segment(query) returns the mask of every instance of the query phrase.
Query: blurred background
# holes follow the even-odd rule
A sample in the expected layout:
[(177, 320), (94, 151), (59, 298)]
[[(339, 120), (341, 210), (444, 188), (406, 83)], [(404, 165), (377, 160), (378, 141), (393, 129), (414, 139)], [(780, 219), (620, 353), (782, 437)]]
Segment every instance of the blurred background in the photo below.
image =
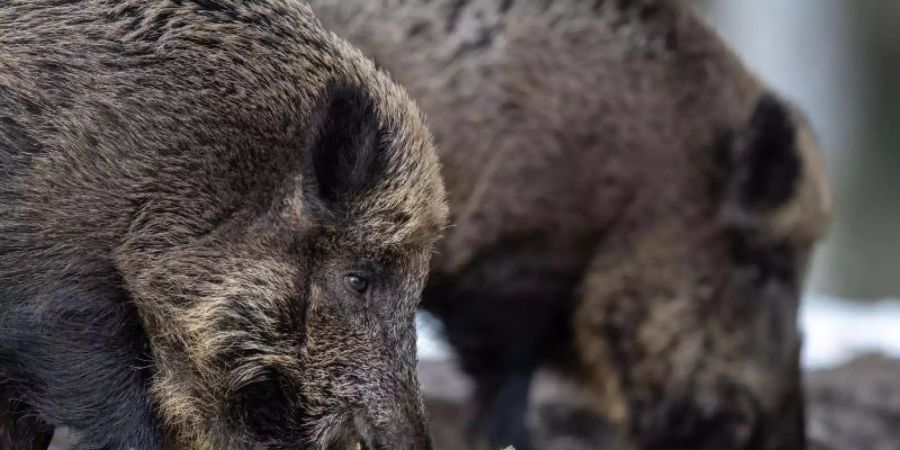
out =
[[(695, 0), (704, 15), (749, 67), (767, 84), (806, 113), (817, 134), (824, 152), (834, 200), (834, 214), (828, 238), (819, 246), (802, 306), (800, 321), (804, 335), (803, 364), (806, 370), (807, 424), (812, 441), (827, 442), (840, 449), (900, 450), (900, 321), (900, 0)], [(424, 337), (420, 346), (424, 360), (446, 360), (451, 353), (439, 337), (439, 325), (422, 316)], [(452, 378), (434, 376), (424, 384), (434, 392), (461, 390)]]
[(806, 334), (805, 364), (809, 367), (832, 366), (859, 352), (879, 350), (900, 357), (900, 301), (900, 276), (900, 0), (704, 0), (699, 3), (708, 19), (751, 69), (778, 92), (806, 112), (817, 133), (825, 155), (834, 195), (835, 213), (829, 237), (819, 249), (812, 273), (802, 318)]
[[(803, 362), (807, 369), (832, 368), (868, 352), (900, 358), (900, 0), (697, 0), (703, 14), (746, 63), (767, 84), (806, 113), (815, 130), (824, 151), (834, 199), (834, 215), (827, 239), (819, 246), (809, 278), (807, 295), (802, 306), (801, 323), (805, 336)], [(421, 352), (424, 359), (444, 359), (450, 350), (440, 339), (434, 321), (423, 316)]]

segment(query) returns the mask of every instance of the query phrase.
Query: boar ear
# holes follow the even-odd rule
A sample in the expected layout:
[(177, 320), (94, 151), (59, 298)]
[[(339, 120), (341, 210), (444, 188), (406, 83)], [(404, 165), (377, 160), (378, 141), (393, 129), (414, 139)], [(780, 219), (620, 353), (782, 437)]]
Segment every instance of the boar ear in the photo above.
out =
[(788, 108), (778, 99), (772, 95), (766, 95), (758, 103), (748, 123), (744, 128), (733, 133), (726, 141), (724, 156), (727, 164), (726, 201), (730, 208), (752, 213), (768, 212), (786, 203), (795, 194), (795, 189), (802, 174), (802, 163), (798, 148), (795, 122)]
[(347, 206), (374, 185), (384, 173), (387, 165), (382, 136), (374, 104), (367, 92), (360, 88), (340, 84), (329, 88), (317, 112), (316, 138), (313, 142), (311, 167), (315, 193), (329, 209), (338, 209)]

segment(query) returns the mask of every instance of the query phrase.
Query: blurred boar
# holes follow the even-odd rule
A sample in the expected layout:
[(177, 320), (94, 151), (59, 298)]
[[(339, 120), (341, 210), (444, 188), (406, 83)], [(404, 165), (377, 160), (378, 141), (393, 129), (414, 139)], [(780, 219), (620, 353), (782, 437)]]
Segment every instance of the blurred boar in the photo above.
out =
[(822, 233), (830, 209), (816, 144), (803, 117), (761, 85), (684, 2), (659, 0), (413, 0), (402, 2), (318, 0), (311, 2), (324, 23), (358, 45), (408, 87), (432, 121), (448, 189), (452, 227), (440, 246), (423, 305), (440, 317), (465, 369), (477, 382), (477, 412), (472, 425), (475, 439), (496, 446), (514, 443), (519, 450), (529, 447), (524, 415), (530, 379), (537, 366), (552, 366), (580, 382), (602, 416), (634, 447), (642, 449), (800, 449), (805, 447), (796, 312), (810, 250)]
[(306, 5), (289, 0), (78, 1), (0, 1), (0, 378), (3, 406), (2, 449), (45, 449), (54, 426), (70, 426), (83, 434), (80, 449), (431, 449), (415, 372), (415, 316), (433, 245), (445, 219), (444, 193), (430, 136), (409, 97), (355, 49), (322, 29)]

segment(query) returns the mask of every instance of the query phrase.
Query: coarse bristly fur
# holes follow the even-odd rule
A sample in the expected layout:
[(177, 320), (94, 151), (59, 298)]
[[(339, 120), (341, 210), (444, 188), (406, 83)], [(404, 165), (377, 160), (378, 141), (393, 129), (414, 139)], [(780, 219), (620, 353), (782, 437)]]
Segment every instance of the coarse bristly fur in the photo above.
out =
[(618, 428), (626, 447), (645, 449), (802, 449), (804, 444), (796, 314), (805, 269), (814, 242), (821, 236), (831, 208), (817, 147), (802, 116), (756, 80), (685, 2), (672, 0), (311, 0), (324, 24), (357, 45), (405, 85), (431, 119), (447, 183), (452, 225), (441, 245), (422, 304), (441, 318), (464, 367), (478, 384), (473, 432), (476, 442), (529, 448), (526, 415), (530, 379), (536, 368), (552, 366), (578, 380), (602, 417)]
[(0, 449), (45, 449), (54, 425), (79, 429), (83, 449), (431, 449), (415, 374), (414, 312), (420, 298), (433, 245), (445, 223), (446, 209), (437, 157), (419, 111), (402, 90), (350, 45), (322, 29), (306, 5), (292, 0), (235, 0), (81, 1), (25, 0), (0, 2), (0, 381), (3, 409)]

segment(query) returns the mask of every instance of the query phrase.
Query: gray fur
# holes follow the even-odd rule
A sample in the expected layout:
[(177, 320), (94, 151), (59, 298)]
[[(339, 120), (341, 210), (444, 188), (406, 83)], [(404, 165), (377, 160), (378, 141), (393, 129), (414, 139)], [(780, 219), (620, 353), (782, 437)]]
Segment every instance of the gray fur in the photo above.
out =
[[(293, 0), (238, 1), (234, 0), (85, 1), (0, 1), (0, 372), (7, 409), (2, 432), (7, 446), (25, 449), (43, 445), (47, 425), (70, 426), (84, 432), (83, 448), (207, 449), (355, 448), (357, 441), (376, 448), (430, 449), (415, 373), (414, 311), (421, 294), (430, 254), (446, 215), (437, 159), (420, 114), (404, 92), (350, 45), (322, 29), (307, 7)], [(341, 283), (347, 273), (365, 274), (372, 285), (365, 294), (353, 294)]]

